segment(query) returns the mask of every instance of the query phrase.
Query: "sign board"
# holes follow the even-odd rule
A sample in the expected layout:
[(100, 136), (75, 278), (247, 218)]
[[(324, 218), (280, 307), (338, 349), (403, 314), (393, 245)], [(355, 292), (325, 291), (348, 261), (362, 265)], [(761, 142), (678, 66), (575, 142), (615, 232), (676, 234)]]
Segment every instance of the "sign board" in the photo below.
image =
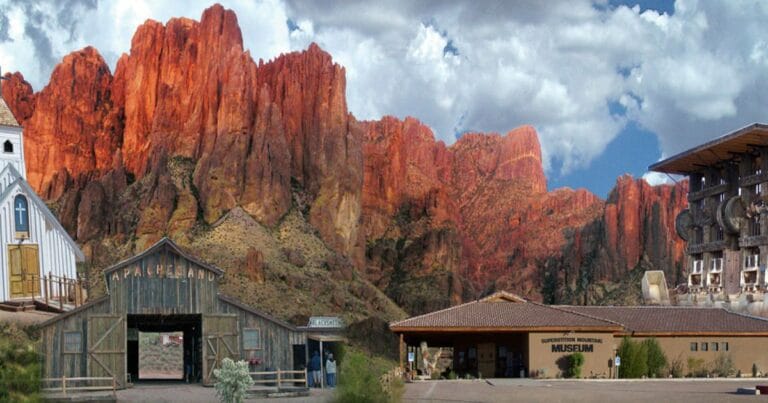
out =
[(408, 352), (408, 362), (414, 362), (415, 360), (415, 353), (413, 352)]
[(588, 353), (594, 352), (594, 345), (603, 343), (602, 338), (580, 337), (557, 337), (553, 338), (547, 338), (540, 340), (544, 344), (551, 344), (551, 353), (571, 353), (575, 352)]
[(309, 318), (308, 328), (344, 328), (345, 325), (342, 319), (338, 317), (322, 316), (314, 316)]
[(620, 356), (616, 356), (615, 359), (615, 366), (618, 367), (621, 365), (621, 361)]

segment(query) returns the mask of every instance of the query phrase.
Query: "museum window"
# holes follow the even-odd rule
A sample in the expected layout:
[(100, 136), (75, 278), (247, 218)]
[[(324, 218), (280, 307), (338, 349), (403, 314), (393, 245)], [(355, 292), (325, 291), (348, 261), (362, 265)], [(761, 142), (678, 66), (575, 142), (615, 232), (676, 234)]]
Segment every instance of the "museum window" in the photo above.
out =
[(691, 342), (690, 345), (690, 351), (692, 351), (693, 352), (698, 351), (698, 344), (695, 342)]
[(243, 330), (243, 350), (257, 350), (261, 349), (260, 330), (256, 328), (247, 328)]
[(716, 351), (715, 352), (719, 351), (719, 343), (715, 342), (711, 343), (712, 345), (712, 351)]
[(81, 332), (64, 332), (64, 340), (63, 353), (82, 353), (82, 336)]
[(701, 345), (701, 351), (708, 351), (708, 343), (706, 342), (702, 342)]
[(722, 343), (723, 347), (723, 351), (729, 351), (729, 344), (728, 342), (724, 342)]
[(3, 145), (3, 149), (4, 153), (13, 153), (13, 144), (9, 141), (11, 140), (6, 140)]

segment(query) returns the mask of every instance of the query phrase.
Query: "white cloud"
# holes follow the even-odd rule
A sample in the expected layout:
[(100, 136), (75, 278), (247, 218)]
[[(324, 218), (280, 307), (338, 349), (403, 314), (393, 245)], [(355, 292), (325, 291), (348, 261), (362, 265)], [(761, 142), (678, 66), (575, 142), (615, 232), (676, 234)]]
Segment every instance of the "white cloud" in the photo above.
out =
[[(347, 69), (348, 108), (360, 119), (377, 119), (383, 115), (416, 116), (434, 129), (438, 138), (453, 143), (456, 133), (467, 130), (504, 132), (523, 124), (533, 124), (539, 132), (549, 174), (567, 173), (588, 166), (630, 121), (656, 133), (663, 153), (668, 155), (763, 118), (768, 100), (768, 24), (768, 6), (764, 3), (677, 0), (673, 15), (632, 7), (611, 7), (603, 1), (491, 2), (424, 2), (376, 3), (290, 0), (286, 4), (276, 0), (233, 0), (221, 2), (237, 12), (246, 46), (255, 59), (270, 59), (288, 50), (301, 50), (314, 40)], [(85, 0), (72, 9), (77, 18), (71, 23), (58, 21), (61, 3), (49, 2), (36, 5), (34, 11), (44, 17), (38, 28), (49, 35), (51, 59), (57, 60), (70, 51), (89, 44), (96, 46), (112, 66), (122, 52), (128, 51), (134, 28), (148, 18), (164, 21), (178, 15), (197, 19), (210, 2), (201, 0), (180, 1), (122, 0), (101, 3), (93, 10)], [(29, 15), (18, 2), (0, 0), (0, 8), (8, 17), (8, 30), (0, 26), (0, 59), (4, 70), (21, 70), (38, 90), (46, 81), (52, 67), (33, 52), (41, 47), (25, 30)], [(298, 28), (289, 32), (288, 19)]]

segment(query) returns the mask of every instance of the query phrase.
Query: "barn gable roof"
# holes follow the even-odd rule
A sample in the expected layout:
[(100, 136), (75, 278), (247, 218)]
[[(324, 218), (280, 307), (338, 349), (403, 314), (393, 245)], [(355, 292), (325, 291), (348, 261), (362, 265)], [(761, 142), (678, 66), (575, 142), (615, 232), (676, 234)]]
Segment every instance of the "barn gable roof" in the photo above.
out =
[(214, 273), (218, 276), (222, 276), (224, 272), (223, 270), (210, 264), (204, 262), (185, 251), (169, 238), (164, 237), (142, 252), (105, 269), (103, 272), (105, 276), (115, 271), (125, 267), (161, 250), (166, 249), (170, 250), (173, 252), (205, 269)]
[(65, 240), (73, 249), (78, 262), (84, 262), (85, 256), (75, 241), (70, 236), (66, 230), (62, 227), (58, 220), (48, 208), (44, 201), (40, 198), (14, 166), (9, 163), (0, 173), (0, 177), (7, 173), (13, 178), (13, 182), (0, 193), (0, 203), (4, 202), (12, 193), (17, 186), (21, 188), (24, 194), (43, 214), (49, 223), (51, 223), (63, 236)]
[(289, 329), (293, 331), (301, 331), (297, 327), (291, 324), (271, 316), (264, 312), (252, 307), (233, 297), (222, 294), (219, 294), (218, 296), (220, 300), (225, 302), (245, 311), (250, 313), (261, 317), (267, 320)]

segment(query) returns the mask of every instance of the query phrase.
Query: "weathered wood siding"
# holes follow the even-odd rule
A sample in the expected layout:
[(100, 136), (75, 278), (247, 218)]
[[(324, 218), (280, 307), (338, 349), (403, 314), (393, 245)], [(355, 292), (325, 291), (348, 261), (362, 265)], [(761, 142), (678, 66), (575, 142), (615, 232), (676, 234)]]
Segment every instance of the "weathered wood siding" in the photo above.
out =
[[(104, 314), (109, 313), (109, 302), (106, 298), (89, 305), (84, 305), (80, 310), (63, 315), (61, 319), (41, 328), (40, 352), (44, 358), (43, 369), (43, 377), (49, 378), (68, 377), (87, 377), (87, 349), (88, 331), (87, 320), (89, 315)], [(64, 353), (64, 332), (81, 332), (81, 338), (80, 353)]]
[[(239, 320), (239, 346), (241, 358), (246, 360), (254, 356), (259, 358), (262, 362), (260, 369), (268, 368), (285, 370), (293, 368), (293, 344), (299, 344), (303, 345), (307, 342), (304, 333), (287, 327), (283, 325), (224, 301), (220, 302), (222, 312), (238, 314)], [(260, 329), (261, 346), (260, 350), (245, 350), (243, 343), (243, 329)]]
[(133, 263), (108, 273), (107, 282), (111, 300), (112, 312), (131, 314), (189, 314), (214, 313), (218, 311), (218, 276), (213, 272), (166, 249), (162, 249)]

